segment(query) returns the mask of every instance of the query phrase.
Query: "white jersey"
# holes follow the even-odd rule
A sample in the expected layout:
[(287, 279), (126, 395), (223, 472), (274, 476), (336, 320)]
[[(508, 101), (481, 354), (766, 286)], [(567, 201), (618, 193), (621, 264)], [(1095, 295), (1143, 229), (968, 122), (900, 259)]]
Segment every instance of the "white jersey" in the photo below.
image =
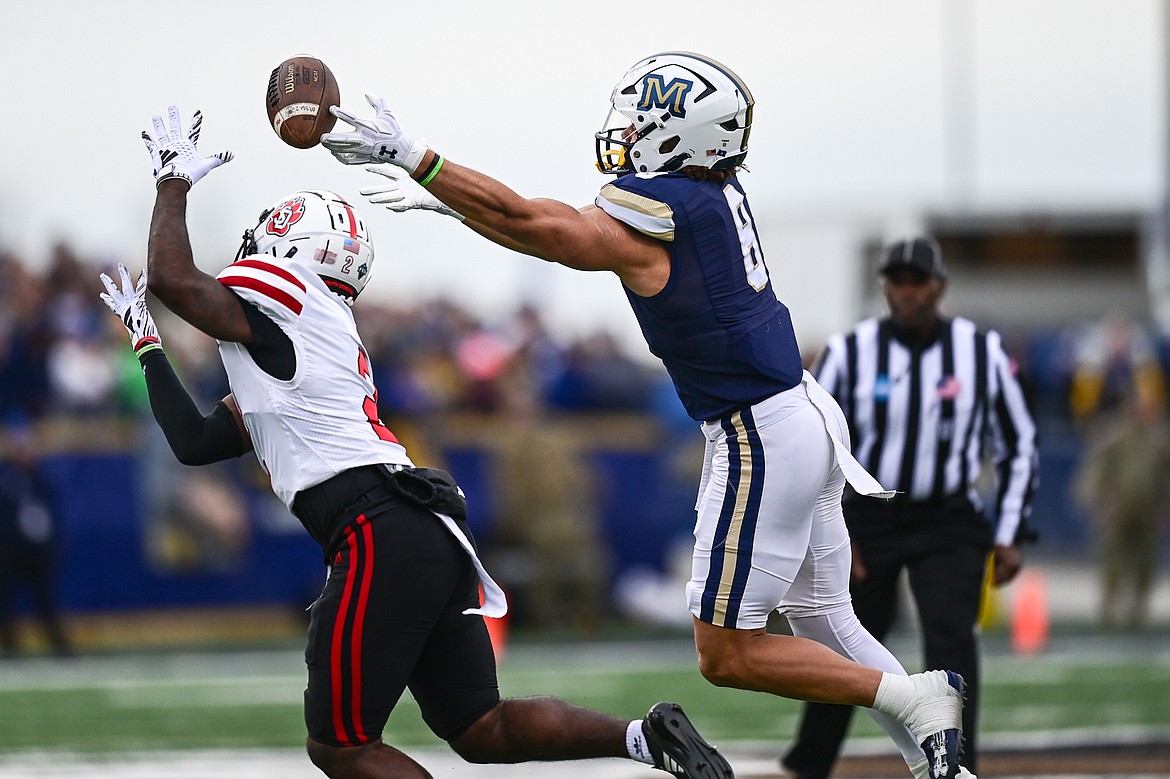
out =
[(296, 356), (296, 374), (288, 381), (274, 378), (256, 365), (243, 343), (219, 342), (219, 350), (233, 393), (260, 462), (270, 476), (274, 493), (290, 508), (296, 494), (352, 467), (380, 463), (413, 465), (404, 448), (378, 418), (375, 387), (368, 358), (349, 307), (329, 290), (316, 274), (298, 264), (264, 255), (252, 255), (225, 268), (217, 277), (220, 282), (274, 320), (292, 341)]

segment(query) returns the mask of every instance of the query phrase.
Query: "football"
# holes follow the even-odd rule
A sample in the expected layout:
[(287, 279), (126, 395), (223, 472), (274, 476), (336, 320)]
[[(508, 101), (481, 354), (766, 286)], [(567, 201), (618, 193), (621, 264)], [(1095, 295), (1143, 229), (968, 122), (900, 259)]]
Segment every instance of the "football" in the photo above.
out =
[(336, 120), (329, 110), (330, 106), (340, 105), (339, 87), (333, 74), (320, 59), (306, 55), (298, 55), (286, 60), (271, 71), (266, 96), (266, 105), (268, 118), (276, 134), (286, 143), (296, 148), (307, 149), (317, 145), (322, 135), (332, 130)]

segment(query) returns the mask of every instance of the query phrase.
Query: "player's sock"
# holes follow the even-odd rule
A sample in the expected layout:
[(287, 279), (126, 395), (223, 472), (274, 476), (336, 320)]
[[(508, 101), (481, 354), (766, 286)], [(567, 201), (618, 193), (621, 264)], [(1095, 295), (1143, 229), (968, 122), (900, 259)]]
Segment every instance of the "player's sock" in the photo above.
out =
[(631, 759), (650, 765), (654, 765), (654, 759), (644, 733), (642, 720), (634, 720), (629, 723), (626, 733), (626, 746)]
[(911, 707), (911, 703), (915, 696), (915, 686), (909, 677), (890, 673), (883, 673), (882, 678), (872, 708), (905, 722), (905, 714)]

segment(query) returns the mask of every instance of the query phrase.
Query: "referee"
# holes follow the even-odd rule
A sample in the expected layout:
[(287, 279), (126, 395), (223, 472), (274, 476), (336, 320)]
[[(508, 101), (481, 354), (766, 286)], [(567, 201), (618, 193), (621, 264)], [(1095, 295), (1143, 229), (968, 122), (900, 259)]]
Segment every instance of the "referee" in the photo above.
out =
[[(1037, 476), (1036, 430), (1011, 362), (996, 331), (982, 330), (966, 318), (942, 318), (938, 307), (946, 288), (946, 271), (937, 241), (925, 236), (896, 242), (885, 249), (880, 269), (889, 317), (862, 321), (848, 334), (833, 336), (813, 369), (817, 379), (839, 402), (848, 420), (854, 456), (885, 486), (899, 491), (888, 503), (845, 495), (844, 509), (853, 549), (851, 591), (856, 616), (875, 637), (883, 641), (896, 616), (899, 574), (905, 568), (922, 626), (925, 667), (955, 669), (967, 681), (967, 704), (964, 709), (965, 755), (961, 762), (975, 774), (979, 678), (977, 622), (988, 552), (992, 552), (992, 580), (997, 587), (1013, 579), (1023, 563), (1018, 543), (1033, 538), (1026, 524)], [(830, 775), (852, 716), (851, 707), (816, 703), (806, 705), (796, 742), (781, 761), (797, 779), (822, 779)], [(985, 453), (993, 457), (998, 483), (989, 520), (976, 489)]]

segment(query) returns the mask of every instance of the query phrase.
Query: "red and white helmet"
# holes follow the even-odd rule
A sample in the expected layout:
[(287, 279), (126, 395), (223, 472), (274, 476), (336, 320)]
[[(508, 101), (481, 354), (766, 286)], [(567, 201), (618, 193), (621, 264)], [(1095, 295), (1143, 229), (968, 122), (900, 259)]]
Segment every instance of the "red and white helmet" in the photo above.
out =
[(712, 59), (691, 52), (666, 52), (648, 57), (635, 64), (616, 85), (611, 96), (611, 109), (600, 132), (596, 133), (597, 165), (602, 172), (619, 174), (673, 171), (686, 166), (734, 170), (746, 157), (754, 100), (748, 88), (734, 72)]
[(282, 198), (262, 213), (257, 226), (245, 231), (244, 240), (236, 259), (262, 253), (292, 260), (310, 269), (319, 276), (330, 290), (351, 306), (368, 282), (374, 258), (374, 252), (366, 226), (359, 213), (341, 196), (329, 191), (302, 190)]

